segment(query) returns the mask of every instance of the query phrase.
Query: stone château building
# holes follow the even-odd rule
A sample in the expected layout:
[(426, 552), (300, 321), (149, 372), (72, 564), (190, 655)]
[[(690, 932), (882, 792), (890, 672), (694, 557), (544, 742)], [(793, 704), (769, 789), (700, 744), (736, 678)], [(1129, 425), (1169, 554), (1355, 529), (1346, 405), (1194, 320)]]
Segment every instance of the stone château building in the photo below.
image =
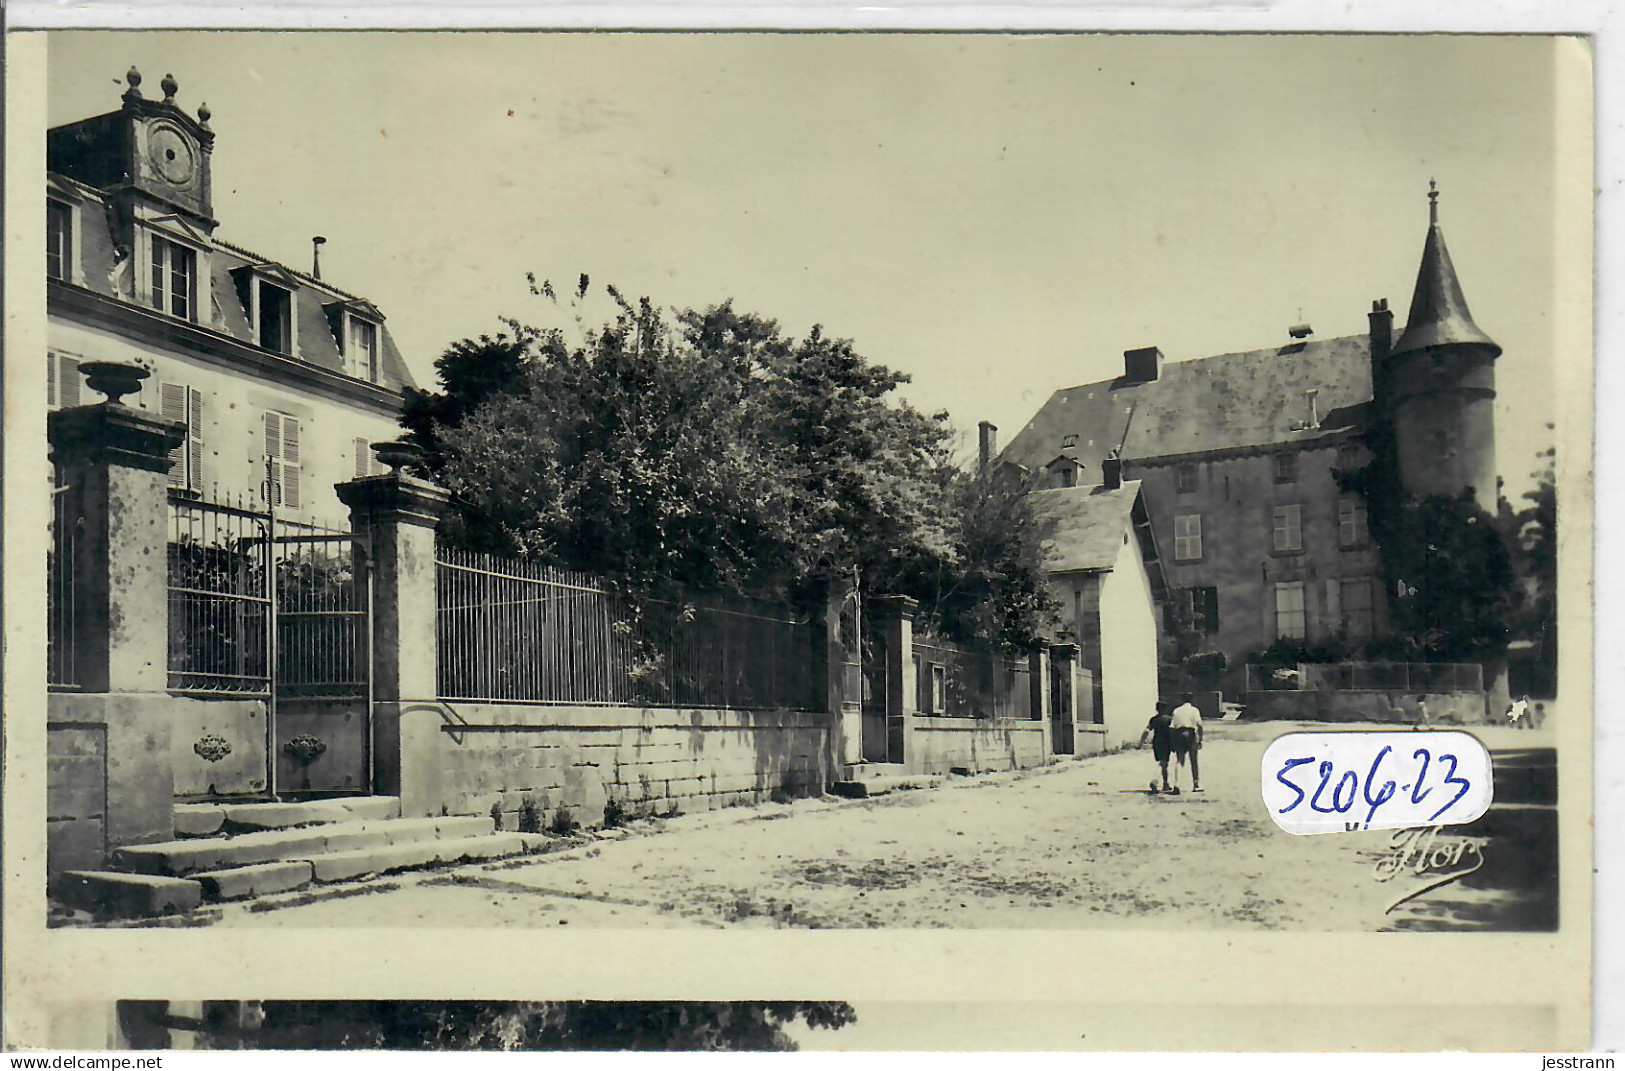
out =
[(1493, 513), (1497, 494), (1494, 440), (1494, 362), (1501, 348), (1473, 322), (1438, 220), (1437, 191), (1430, 189), (1429, 224), (1407, 323), (1396, 340), (1387, 299), (1373, 302), (1366, 334), (1317, 340), (1308, 325), (1293, 326), (1285, 345), (1170, 363), (1156, 347), (1128, 350), (1120, 377), (1057, 390), (1006, 448), (1001, 459), (1041, 473), (1041, 485), (1053, 488), (1099, 486), (1119, 477), (1139, 482), (1168, 586), (1163, 640), (1176, 621), (1206, 637), (1205, 645), (1224, 651), (1233, 667), (1280, 638), (1314, 644), (1338, 639), (1354, 647), (1387, 635), (1390, 603), (1361, 495), (1342, 491), (1332, 472), (1364, 466), (1374, 397), (1384, 397), (1395, 430), (1401, 482), (1411, 492), (1458, 494), (1469, 487), (1481, 506)]
[(177, 82), (166, 74), (160, 101), (143, 95), (141, 73), (131, 67), (120, 109), (50, 129), (47, 135), (48, 406), (53, 410), (81, 403), (81, 363), (112, 360), (142, 365), (152, 374), (129, 405), (188, 424), (189, 439), (172, 457), (169, 485), (185, 494), (264, 505), (271, 497), (285, 514), (342, 524), (348, 515), (332, 491), (333, 484), (375, 471), (370, 443), (397, 438), (401, 392), (413, 381), (376, 305), (319, 278), (319, 262), (305, 273), (223, 240), (213, 211), (211, 164), (215, 138), (206, 104), (190, 115), (176, 103)]

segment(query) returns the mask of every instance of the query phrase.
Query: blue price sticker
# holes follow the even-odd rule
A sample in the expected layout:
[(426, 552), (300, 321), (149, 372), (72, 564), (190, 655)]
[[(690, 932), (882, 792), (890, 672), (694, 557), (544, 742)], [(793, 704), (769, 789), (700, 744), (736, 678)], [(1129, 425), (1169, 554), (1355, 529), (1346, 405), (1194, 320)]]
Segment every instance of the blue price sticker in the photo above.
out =
[(1264, 804), (1278, 826), (1291, 834), (1308, 834), (1466, 824), (1485, 814), (1493, 798), (1492, 763), (1487, 749), (1471, 734), (1454, 731), (1350, 731), (1287, 734), (1270, 743), (1262, 759), (1261, 779)]

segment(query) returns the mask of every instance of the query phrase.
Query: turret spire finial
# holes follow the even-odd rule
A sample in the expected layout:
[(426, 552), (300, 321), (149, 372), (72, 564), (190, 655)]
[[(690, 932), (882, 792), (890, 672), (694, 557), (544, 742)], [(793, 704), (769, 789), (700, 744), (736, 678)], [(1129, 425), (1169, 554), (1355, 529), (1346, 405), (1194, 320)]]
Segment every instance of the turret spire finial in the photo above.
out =
[(1436, 181), (1430, 178), (1428, 198), (1429, 196), (1430, 225), (1436, 225), (1438, 222), (1438, 193)]

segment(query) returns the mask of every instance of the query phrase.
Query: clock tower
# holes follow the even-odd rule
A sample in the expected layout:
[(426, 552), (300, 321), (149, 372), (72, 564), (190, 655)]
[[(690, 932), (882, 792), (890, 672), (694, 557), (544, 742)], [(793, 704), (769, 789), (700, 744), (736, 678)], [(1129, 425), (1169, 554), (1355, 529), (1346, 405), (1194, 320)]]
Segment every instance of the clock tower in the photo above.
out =
[(141, 92), (142, 76), (133, 66), (125, 75), (128, 85), (121, 110), (53, 129), (48, 134), (48, 169), (113, 194), (125, 219), (151, 211), (176, 214), (207, 234), (217, 225), (212, 213), (210, 166), (214, 135), (208, 124), (210, 113), (206, 104), (200, 104), (195, 118), (175, 103), (179, 87), (173, 75), (166, 74), (159, 85), (164, 95), (161, 100), (150, 100)]

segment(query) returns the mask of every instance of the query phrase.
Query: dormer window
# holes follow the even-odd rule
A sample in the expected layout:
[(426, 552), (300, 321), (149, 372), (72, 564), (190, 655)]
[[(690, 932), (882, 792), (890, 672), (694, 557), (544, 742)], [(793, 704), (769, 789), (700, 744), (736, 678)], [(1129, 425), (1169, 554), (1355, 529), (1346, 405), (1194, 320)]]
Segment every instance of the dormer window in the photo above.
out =
[(261, 280), (258, 287), (257, 339), (260, 346), (278, 353), (291, 355), (293, 351), (291, 322), (292, 292)]
[(346, 356), (353, 370), (352, 374), (376, 383), (379, 378), (377, 339), (377, 326), (350, 315), (349, 320), (349, 343), (346, 349)]
[(380, 316), (370, 303), (358, 300), (337, 301), (325, 306), (332, 334), (343, 360), (344, 370), (348, 375), (374, 384), (381, 383)]
[(151, 269), (149, 298), (153, 307), (170, 315), (183, 319), (191, 319), (195, 304), (196, 255), (194, 251), (160, 235), (153, 235), (151, 239)]
[(282, 355), (296, 356), (296, 280), (278, 264), (266, 263), (248, 265), (233, 269), (232, 274), (238, 296), (253, 333), (253, 340), (260, 347)]
[(49, 278), (70, 282), (74, 281), (74, 246), (73, 207), (63, 202), (47, 199), (46, 239), (47, 273)]

